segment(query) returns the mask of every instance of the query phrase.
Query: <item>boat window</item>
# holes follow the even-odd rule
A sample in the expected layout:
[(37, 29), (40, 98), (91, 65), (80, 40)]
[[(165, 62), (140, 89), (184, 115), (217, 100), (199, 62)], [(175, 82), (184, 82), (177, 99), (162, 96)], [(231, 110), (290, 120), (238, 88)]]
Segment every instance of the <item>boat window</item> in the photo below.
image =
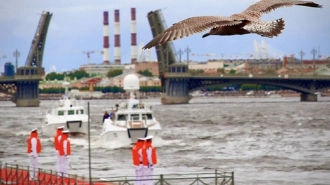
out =
[(142, 116), (143, 120), (147, 119), (148, 120), (152, 120), (153, 119), (152, 114), (148, 113), (150, 114), (142, 114)]
[(117, 120), (120, 121), (126, 121), (127, 115), (128, 114), (119, 114)]
[(80, 111), (80, 114), (84, 114), (84, 110), (82, 108)]
[(131, 120), (139, 120), (139, 114), (131, 114)]
[(76, 114), (78, 115), (79, 114), (79, 110), (76, 110)]
[(74, 110), (68, 110), (68, 115), (74, 115)]
[(63, 110), (59, 110), (58, 113), (59, 117), (60, 116), (64, 115), (65, 111)]

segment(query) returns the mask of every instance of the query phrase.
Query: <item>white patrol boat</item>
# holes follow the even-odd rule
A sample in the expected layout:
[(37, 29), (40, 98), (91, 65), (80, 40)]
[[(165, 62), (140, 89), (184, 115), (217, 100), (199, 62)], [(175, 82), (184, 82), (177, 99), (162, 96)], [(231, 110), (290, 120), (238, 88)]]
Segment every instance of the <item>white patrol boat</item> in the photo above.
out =
[(65, 94), (61, 100), (59, 100), (59, 105), (55, 105), (51, 110), (46, 113), (42, 127), (42, 134), (52, 136), (56, 133), (56, 129), (61, 126), (64, 126), (64, 130), (69, 130), (70, 134), (87, 134), (88, 130), (88, 115), (84, 106), (80, 104), (77, 100), (69, 95), (68, 90), (69, 86), (69, 82), (64, 82), (63, 85), (65, 88)]
[(151, 135), (155, 138), (160, 138), (161, 127), (159, 123), (154, 116), (152, 110), (151, 111), (152, 106), (142, 102), (135, 98), (134, 92), (139, 90), (139, 80), (137, 76), (133, 74), (128, 74), (124, 79), (124, 89), (130, 93), (130, 97), (127, 101), (123, 102), (116, 105), (116, 109), (111, 112), (109, 118), (104, 120), (103, 125), (101, 136), (104, 143), (114, 142), (119, 143), (123, 146), (126, 146), (136, 142), (138, 138), (143, 138)]

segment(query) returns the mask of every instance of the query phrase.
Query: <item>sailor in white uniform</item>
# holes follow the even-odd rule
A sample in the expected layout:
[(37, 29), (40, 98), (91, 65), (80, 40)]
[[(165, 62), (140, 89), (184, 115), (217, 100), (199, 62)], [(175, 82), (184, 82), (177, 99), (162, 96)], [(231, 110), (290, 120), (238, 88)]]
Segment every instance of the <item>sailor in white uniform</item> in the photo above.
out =
[(146, 142), (145, 146), (146, 148), (146, 152), (148, 163), (148, 165), (145, 171), (145, 179), (147, 179), (146, 185), (152, 185), (153, 183), (153, 177), (154, 165), (157, 164), (157, 159), (156, 150), (152, 145), (152, 140), (153, 136), (148, 136), (145, 138)]
[(38, 172), (38, 155), (41, 151), (41, 143), (39, 138), (38, 137), (37, 129), (32, 129), (29, 137), (27, 140), (27, 151), (30, 161), (30, 170), (29, 172), (30, 180), (37, 180)]
[(61, 159), (60, 158), (61, 171), (60, 169), (61, 174), (65, 177), (68, 177), (68, 169), (69, 165), (68, 160), (68, 156), (71, 155), (71, 146), (70, 141), (68, 137), (69, 133), (70, 133), (69, 130), (67, 130), (62, 132), (62, 136), (61, 140), (59, 144), (59, 152)]
[(57, 159), (56, 157), (57, 162), (56, 160), (57, 172), (58, 176), (61, 176), (61, 157), (59, 153), (59, 147), (62, 136), (62, 132), (64, 128), (64, 126), (60, 126), (62, 127), (58, 127), (56, 133), (54, 137), (54, 146), (56, 154)]

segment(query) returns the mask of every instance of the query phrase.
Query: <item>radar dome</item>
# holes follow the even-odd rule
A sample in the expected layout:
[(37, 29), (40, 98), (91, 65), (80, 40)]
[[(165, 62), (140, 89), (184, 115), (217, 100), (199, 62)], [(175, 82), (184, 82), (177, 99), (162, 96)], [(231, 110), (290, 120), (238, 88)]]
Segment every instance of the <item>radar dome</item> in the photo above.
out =
[(127, 75), (124, 79), (124, 90), (138, 90), (140, 88), (139, 84), (139, 80), (137, 76), (133, 74), (131, 74)]

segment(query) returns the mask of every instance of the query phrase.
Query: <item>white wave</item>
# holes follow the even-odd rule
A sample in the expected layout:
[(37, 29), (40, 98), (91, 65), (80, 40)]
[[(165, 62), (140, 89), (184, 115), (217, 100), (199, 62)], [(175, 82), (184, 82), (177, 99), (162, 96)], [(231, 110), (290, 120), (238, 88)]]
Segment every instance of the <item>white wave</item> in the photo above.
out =
[(26, 136), (30, 135), (30, 131), (18, 131), (20, 132), (16, 132), (15, 135), (18, 136)]
[(154, 140), (153, 138), (152, 144), (153, 142), (153, 146), (158, 147), (168, 146), (173, 145), (185, 146), (187, 144), (185, 143), (184, 143), (180, 140), (164, 140), (161, 138), (155, 138)]
[(211, 141), (206, 141), (198, 143), (198, 146), (209, 146), (213, 145), (213, 142)]
[[(131, 145), (127, 145), (127, 144), (120, 141), (106, 141), (108, 142), (103, 141), (101, 137), (99, 136), (92, 136), (90, 146), (91, 144), (91, 148), (102, 148), (111, 149), (126, 148), (130, 148), (133, 146)], [(171, 146), (175, 145), (180, 146), (186, 146), (187, 144), (182, 142), (181, 140), (164, 140), (161, 138), (154, 138), (153, 141), (153, 146), (156, 147)], [(77, 145), (85, 147), (83, 148), (88, 148), (88, 139), (86, 138), (70, 138), (70, 141), (72, 145)]]

